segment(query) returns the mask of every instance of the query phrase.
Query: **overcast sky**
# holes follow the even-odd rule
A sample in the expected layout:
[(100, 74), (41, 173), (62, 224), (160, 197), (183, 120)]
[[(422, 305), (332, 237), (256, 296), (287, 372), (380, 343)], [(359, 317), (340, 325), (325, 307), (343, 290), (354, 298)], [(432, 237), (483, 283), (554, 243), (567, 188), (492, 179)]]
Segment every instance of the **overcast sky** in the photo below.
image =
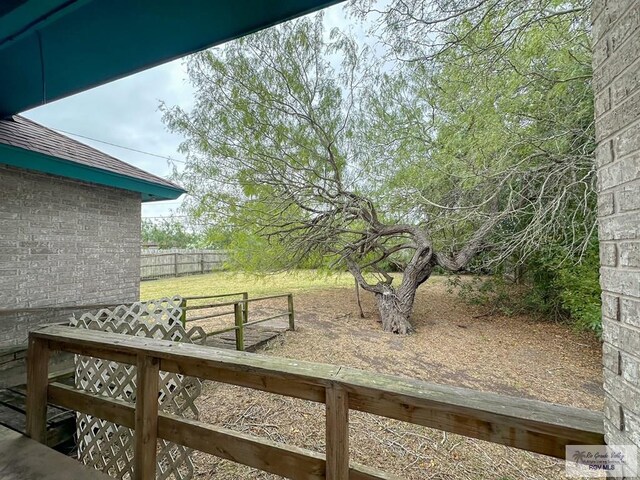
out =
[[(161, 99), (169, 105), (178, 105), (189, 111), (193, 101), (193, 91), (187, 80), (186, 70), (183, 60), (177, 60), (26, 112), (25, 116), (48, 127), (179, 160), (183, 158), (177, 150), (182, 138), (168, 132), (162, 122), (158, 106)], [(70, 136), (131, 164), (160, 176), (167, 177), (171, 172), (171, 168), (166, 160), (79, 137)], [(142, 217), (167, 216), (180, 205), (181, 200), (143, 203)], [(348, 24), (341, 4), (325, 9), (325, 20), (327, 27), (344, 27)]]

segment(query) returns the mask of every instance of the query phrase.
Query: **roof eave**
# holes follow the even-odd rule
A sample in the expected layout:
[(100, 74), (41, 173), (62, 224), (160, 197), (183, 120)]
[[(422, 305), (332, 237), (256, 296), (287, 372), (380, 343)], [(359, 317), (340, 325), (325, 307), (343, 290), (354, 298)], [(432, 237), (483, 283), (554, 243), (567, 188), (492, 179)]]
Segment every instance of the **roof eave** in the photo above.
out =
[(186, 55), (242, 36), (331, 5), (344, 0), (239, 0), (219, 2), (208, 0), (179, 1), (175, 0), (108, 0), (49, 0), (51, 9), (41, 8), (42, 0), (29, 0), (21, 6), (0, 17), (0, 68), (3, 86), (0, 90), (0, 119), (117, 79)]
[(173, 200), (178, 198), (187, 191), (177, 186), (174, 187), (159, 184), (82, 164), (24, 149), (7, 145), (0, 145), (0, 163), (19, 168), (105, 186), (141, 193), (142, 202)]

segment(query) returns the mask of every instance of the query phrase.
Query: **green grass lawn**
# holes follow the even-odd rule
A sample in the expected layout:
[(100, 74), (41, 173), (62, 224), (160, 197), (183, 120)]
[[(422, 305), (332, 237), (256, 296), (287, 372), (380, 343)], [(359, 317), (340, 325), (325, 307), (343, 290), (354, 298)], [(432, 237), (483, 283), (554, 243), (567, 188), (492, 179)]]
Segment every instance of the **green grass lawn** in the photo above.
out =
[(215, 295), (247, 291), (251, 297), (284, 293), (298, 293), (318, 289), (340, 287), (353, 287), (354, 279), (349, 273), (325, 274), (310, 270), (298, 270), (292, 272), (267, 275), (261, 275), (233, 272), (217, 272), (209, 274), (167, 278), (141, 282), (141, 300), (146, 300), (176, 295), (189, 296)]

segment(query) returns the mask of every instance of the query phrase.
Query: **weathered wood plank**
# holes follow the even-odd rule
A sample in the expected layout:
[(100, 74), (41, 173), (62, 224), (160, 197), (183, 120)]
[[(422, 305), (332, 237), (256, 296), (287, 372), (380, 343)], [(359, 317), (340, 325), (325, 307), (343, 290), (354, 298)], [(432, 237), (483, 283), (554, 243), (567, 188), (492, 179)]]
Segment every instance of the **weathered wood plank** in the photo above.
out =
[(559, 458), (564, 458), (566, 444), (604, 444), (603, 418), (600, 413), (566, 406), (455, 387), (439, 385), (413, 380), (343, 368), (338, 374), (336, 380), (348, 391), (350, 408), (433, 428), (493, 442)]
[[(48, 447), (55, 448), (72, 440), (75, 433), (75, 412), (67, 412), (70, 414), (56, 422), (55, 426), (51, 426), (47, 429), (46, 444)], [(0, 404), (0, 428), (5, 427), (22, 434), (26, 433), (26, 417), (24, 413), (11, 408), (3, 404)]]
[[(302, 399), (320, 402), (324, 402), (324, 387), (318, 384), (322, 379), (315, 379), (307, 380), (303, 377), (297, 377), (285, 371), (275, 375), (269, 372), (265, 372), (259, 367), (255, 370), (251, 369), (243, 370), (235, 368), (231, 369), (224, 364), (220, 365), (205, 359), (200, 364), (194, 363), (186, 364), (170, 359), (162, 359), (161, 364), (161, 370), (179, 373), (204, 379), (242, 386)], [(243, 353), (234, 351), (220, 350), (224, 352), (235, 353)], [(323, 375), (322, 369), (318, 369), (319, 374)], [(334, 366), (333, 371), (338, 369)]]
[[(15, 388), (13, 389), (6, 389), (0, 390), (0, 403), (12, 408), (13, 409), (24, 413), (26, 409), (27, 398), (26, 389)], [(47, 413), (47, 423), (52, 419), (59, 418), (69, 411), (52, 406), (49, 406)]]
[(73, 459), (22, 435), (0, 426), (0, 457), (3, 461), (0, 467), (0, 477), (4, 480), (86, 480), (90, 479), (101, 480), (107, 480), (111, 478), (102, 473), (88, 468)]
[(345, 390), (338, 386), (332, 386), (326, 389), (326, 476), (327, 480), (346, 480), (349, 476), (349, 402), (348, 395)]
[[(26, 390), (16, 388), (0, 390), (0, 424), (23, 434), (26, 433)], [(48, 405), (47, 412), (47, 422), (46, 445), (53, 448), (71, 441), (75, 432), (75, 412)]]
[(4, 364), (14, 362), (16, 359), (26, 357), (26, 346), (22, 345), (15, 345), (17, 346), (0, 347), (0, 369)]
[(48, 401), (53, 404), (66, 408), (95, 416), (129, 428), (135, 428), (135, 409), (132, 404), (123, 401), (88, 393), (60, 383), (50, 383), (48, 390)]
[(155, 478), (156, 472), (158, 421), (159, 368), (159, 360), (142, 354), (138, 356), (136, 379), (135, 438), (134, 475), (136, 480), (142, 480)]
[(226, 459), (284, 477), (305, 480), (319, 480), (324, 479), (325, 461), (321, 455), (290, 445), (278, 444), (269, 440), (256, 437), (220, 427), (208, 425), (192, 420), (179, 418), (168, 415), (162, 415), (160, 422), (160, 433), (161, 437), (176, 443)]
[(248, 322), (249, 310), (249, 305), (248, 300), (249, 296), (247, 291), (242, 293), (243, 303), (243, 308), (244, 322), (246, 323)]
[(564, 446), (568, 444), (603, 444), (603, 418), (601, 413), (525, 399), (436, 384), (327, 365), (220, 350), (200, 346), (87, 331), (75, 332), (71, 329), (57, 326), (47, 328), (32, 334), (75, 351), (82, 348), (82, 353), (91, 355), (92, 349), (106, 351), (109, 359), (132, 357), (140, 352), (160, 357), (160, 369), (320, 402), (325, 402), (325, 388), (334, 384), (348, 392), (350, 408), (544, 454), (564, 458)]
[(27, 435), (32, 439), (40, 443), (46, 443), (47, 388), (48, 386), (48, 372), (49, 350), (47, 340), (37, 338), (30, 336), (29, 340), (27, 358), (27, 384), (26, 425)]
[(245, 322), (245, 326), (247, 327), (251, 326), (256, 325), (285, 317), (289, 317), (290, 313), (287, 312), (260, 319), (249, 322)]
[[(158, 425), (158, 437), (176, 443), (272, 473), (290, 478), (303, 479), (325, 479), (325, 456), (309, 450), (279, 443), (227, 429), (206, 424), (202, 422), (159, 412)], [(84, 392), (65, 385), (54, 383), (49, 385), (49, 401), (54, 404), (101, 418), (129, 428), (134, 428), (135, 420), (135, 409), (133, 405), (123, 401)], [(353, 480), (388, 480), (397, 478), (372, 468), (352, 463), (349, 470), (349, 478)]]
[(166, 371), (198, 377), (203, 379), (223, 382), (319, 402), (324, 402), (324, 388), (340, 367), (334, 366), (219, 349), (198, 345), (96, 331), (54, 326), (31, 333), (32, 337), (50, 341), (52, 348), (62, 349), (83, 355), (94, 356), (124, 363), (135, 364), (138, 354), (145, 354), (160, 358), (160, 369)]
[(26, 417), (23, 413), (16, 410), (4, 404), (0, 404), (0, 427), (4, 426), (16, 431), (22, 433), (26, 432)]
[[(92, 346), (71, 342), (70, 343), (59, 340), (49, 341), (51, 350), (61, 350), (64, 348), (65, 352), (81, 355), (96, 357), (121, 363), (135, 365), (137, 357), (136, 353), (124, 353), (110, 348), (110, 346), (102, 344), (102, 346)], [(76, 331), (81, 329), (74, 328)]]
[(232, 315), (235, 313), (232, 311), (224, 311), (226, 312), (222, 312), (211, 314), (207, 314), (194, 317), (190, 317), (185, 320), (187, 323), (206, 319), (211, 319), (224, 316)]
[(242, 296), (244, 299), (244, 295), (248, 296), (248, 292), (237, 292), (233, 293), (230, 293), (213, 295), (197, 296), (187, 296), (183, 297), (184, 299), (189, 301), (193, 300), (210, 299), (215, 298), (219, 298), (235, 296)]
[[(17, 412), (25, 413), (27, 400), (26, 390), (22, 390), (17, 388), (15, 389), (6, 389), (0, 390), (0, 404), (8, 407)], [(62, 421), (63, 422), (68, 417), (74, 416), (74, 414), (68, 410), (62, 409), (49, 405), (47, 409), (47, 424), (54, 425)]]
[[(250, 298), (234, 301), (223, 302), (206, 304), (202, 305), (196, 305), (188, 307), (187, 306), (187, 310), (192, 310), (205, 309), (219, 307), (228, 306), (232, 306), (238, 303), (244, 304), (245, 303), (254, 302), (272, 299), (288, 297), (291, 294), (287, 293), (282, 294), (278, 294), (266, 296)], [(208, 296), (203, 298), (209, 298)]]
[[(287, 328), (279, 328), (271, 326), (267, 327), (263, 326), (244, 328), (244, 351), (249, 352), (254, 352), (270, 341), (284, 334)], [(207, 333), (206, 345), (216, 348), (231, 349), (236, 350), (235, 339), (235, 333), (225, 333), (235, 331), (235, 326), (231, 328), (219, 331), (220, 333)]]
[(295, 329), (295, 316), (294, 309), (293, 294), (289, 294), (288, 297), (288, 311), (289, 329), (292, 331), (296, 330)]
[(238, 303), (234, 305), (234, 310), (235, 328), (236, 326), (235, 334), (236, 350), (240, 351), (244, 351), (244, 325), (243, 304)]
[[(18, 390), (8, 389), (2, 389), (0, 392), (0, 403), (10, 407), (18, 411), (24, 412), (26, 407), (26, 392), (24, 393)], [(57, 408), (58, 412), (62, 412), (63, 411)]]
[[(9, 388), (26, 384), (27, 371), (26, 354), (27, 348), (26, 345), (22, 347), (23, 355), (18, 352), (14, 353), (15, 358), (0, 365), (0, 388)], [(49, 367), (50, 375), (57, 375), (62, 373), (73, 367), (74, 361), (73, 355), (61, 352), (50, 355), (49, 362)]]

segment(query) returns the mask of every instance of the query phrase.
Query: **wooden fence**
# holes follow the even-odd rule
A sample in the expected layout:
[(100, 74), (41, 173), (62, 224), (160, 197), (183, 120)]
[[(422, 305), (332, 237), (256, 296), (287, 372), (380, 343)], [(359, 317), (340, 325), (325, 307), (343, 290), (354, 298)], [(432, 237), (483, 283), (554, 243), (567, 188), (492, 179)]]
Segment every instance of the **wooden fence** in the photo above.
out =
[[(355, 410), (497, 443), (559, 458), (565, 458), (565, 446), (571, 444), (604, 445), (602, 413), (526, 399), (435, 384), (337, 366), (212, 348), (197, 345), (59, 326), (51, 326), (30, 333), (28, 356), (27, 434), (42, 444), (46, 438), (46, 402), (107, 420), (135, 430), (135, 479), (155, 479), (157, 438), (163, 439), (278, 475), (294, 479), (364, 480), (393, 478), (383, 472), (349, 462), (349, 412)], [(326, 455), (313, 451), (158, 411), (159, 371), (173, 372), (326, 404)], [(63, 384), (48, 382), (48, 360), (50, 352), (59, 350), (138, 366), (136, 405), (88, 393)]]
[(204, 273), (222, 269), (228, 257), (227, 251), (223, 250), (205, 250), (174, 249), (170, 250), (143, 250), (141, 256), (141, 280), (145, 280), (162, 277)]

